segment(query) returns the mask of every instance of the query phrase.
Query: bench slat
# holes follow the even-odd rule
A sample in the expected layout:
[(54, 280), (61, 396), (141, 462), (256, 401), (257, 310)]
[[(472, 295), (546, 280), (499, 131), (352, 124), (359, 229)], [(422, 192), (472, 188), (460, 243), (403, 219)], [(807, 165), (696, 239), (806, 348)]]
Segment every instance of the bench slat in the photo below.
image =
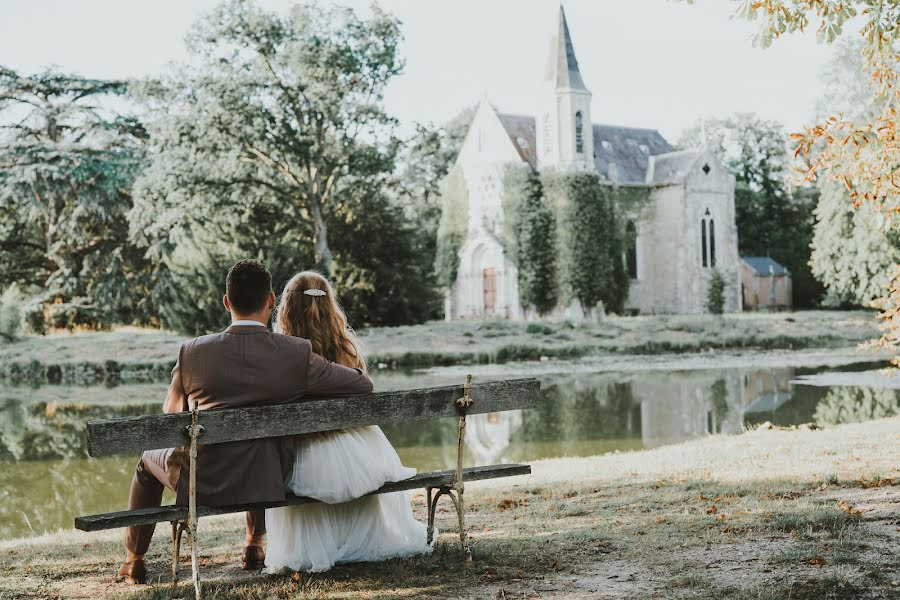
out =
[[(169, 505), (161, 507), (76, 517), (74, 526), (81, 531), (93, 531), (181, 520), (187, 519), (188, 511), (186, 506)], [(419, 474), (404, 481), (388, 483), (368, 495), (373, 495), (429, 487), (437, 487), (451, 484), (456, 472), (452, 470)], [(197, 506), (198, 517), (220, 515), (275, 507), (316, 503), (317, 500), (304, 497), (290, 496), (283, 502), (249, 504), (221, 507)], [(463, 478), (465, 482), (531, 474), (531, 465), (513, 464), (467, 468), (463, 470)]]
[[(463, 395), (463, 384), (439, 387), (380, 393), (352, 397), (301, 401), (296, 403), (259, 407), (203, 411), (199, 419), (205, 430), (199, 442), (206, 444), (267, 438), (334, 430), (350, 427), (429, 420), (458, 415), (454, 402)], [(178, 413), (91, 421), (87, 422), (88, 454), (93, 457), (121, 454), (136, 454), (146, 450), (184, 446), (189, 442), (184, 429), (190, 424), (190, 413)], [(538, 403), (540, 383), (537, 379), (529, 378), (472, 384), (469, 395), (475, 402), (467, 413), (474, 414), (530, 408)]]

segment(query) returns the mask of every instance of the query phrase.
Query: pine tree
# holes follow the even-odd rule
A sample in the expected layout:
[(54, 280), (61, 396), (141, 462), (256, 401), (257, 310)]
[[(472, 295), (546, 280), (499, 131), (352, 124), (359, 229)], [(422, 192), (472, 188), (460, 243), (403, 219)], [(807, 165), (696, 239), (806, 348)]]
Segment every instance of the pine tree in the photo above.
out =
[(0, 231), (5, 235), (0, 245), (0, 268), (5, 278), (43, 289), (30, 322), (42, 330), (45, 326), (72, 327), (79, 325), (98, 326), (124, 322), (145, 322), (151, 313), (144, 284), (147, 265), (141, 253), (128, 243), (127, 213), (131, 204), (130, 186), (142, 162), (144, 131), (136, 121), (102, 109), (102, 99), (126, 93), (125, 82), (88, 79), (49, 71), (28, 77), (0, 66), (0, 115), (16, 113), (15, 123), (1, 126), (9, 141), (0, 147)]

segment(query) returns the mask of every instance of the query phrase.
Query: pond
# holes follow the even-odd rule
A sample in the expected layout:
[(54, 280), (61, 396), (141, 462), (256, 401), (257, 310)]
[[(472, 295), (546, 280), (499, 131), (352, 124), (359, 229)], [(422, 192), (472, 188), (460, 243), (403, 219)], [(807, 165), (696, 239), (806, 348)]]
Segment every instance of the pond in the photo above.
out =
[[(877, 372), (888, 363), (866, 354), (825, 351), (607, 358), (578, 361), (456, 367), (407, 372), (376, 371), (376, 389), (391, 390), (459, 383), (469, 371), (477, 381), (526, 376), (540, 377), (542, 387), (540, 407), (530, 410), (470, 417), (467, 432), (469, 465), (523, 461), (562, 456), (582, 456), (657, 447), (711, 434), (734, 434), (764, 421), (783, 426), (812, 422), (823, 425), (869, 420), (900, 413), (900, 378), (889, 378)], [(136, 456), (87, 459), (83, 424), (85, 420), (157, 413), (167, 386), (159, 383), (110, 387), (75, 387), (57, 386), (0, 388), (0, 539), (70, 528), (76, 515), (125, 509)], [(451, 468), (455, 459), (456, 422), (452, 420), (383, 427), (405, 464), (424, 470)]]

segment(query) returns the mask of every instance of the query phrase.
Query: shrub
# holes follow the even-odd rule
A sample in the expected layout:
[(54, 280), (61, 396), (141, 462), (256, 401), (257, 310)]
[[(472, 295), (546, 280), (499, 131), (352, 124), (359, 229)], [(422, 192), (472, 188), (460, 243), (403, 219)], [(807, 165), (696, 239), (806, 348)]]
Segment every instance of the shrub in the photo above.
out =
[(551, 326), (546, 324), (540, 323), (529, 323), (526, 327), (526, 333), (530, 334), (549, 335), (554, 333), (555, 329)]
[(725, 292), (726, 283), (724, 278), (718, 270), (714, 270), (711, 277), (708, 290), (707, 305), (707, 309), (710, 313), (717, 314), (721, 314), (724, 312)]
[(16, 285), (12, 284), (3, 291), (0, 295), (0, 340), (5, 341), (14, 341), (19, 335), (23, 321), (24, 298)]

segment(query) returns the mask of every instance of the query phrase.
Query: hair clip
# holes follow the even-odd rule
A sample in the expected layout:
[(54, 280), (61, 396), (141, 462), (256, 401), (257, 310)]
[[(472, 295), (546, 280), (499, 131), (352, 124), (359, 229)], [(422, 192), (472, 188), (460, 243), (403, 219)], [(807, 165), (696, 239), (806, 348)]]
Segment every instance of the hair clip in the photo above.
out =
[(311, 288), (303, 291), (304, 295), (320, 297), (321, 296), (325, 296), (326, 294), (325, 290)]

